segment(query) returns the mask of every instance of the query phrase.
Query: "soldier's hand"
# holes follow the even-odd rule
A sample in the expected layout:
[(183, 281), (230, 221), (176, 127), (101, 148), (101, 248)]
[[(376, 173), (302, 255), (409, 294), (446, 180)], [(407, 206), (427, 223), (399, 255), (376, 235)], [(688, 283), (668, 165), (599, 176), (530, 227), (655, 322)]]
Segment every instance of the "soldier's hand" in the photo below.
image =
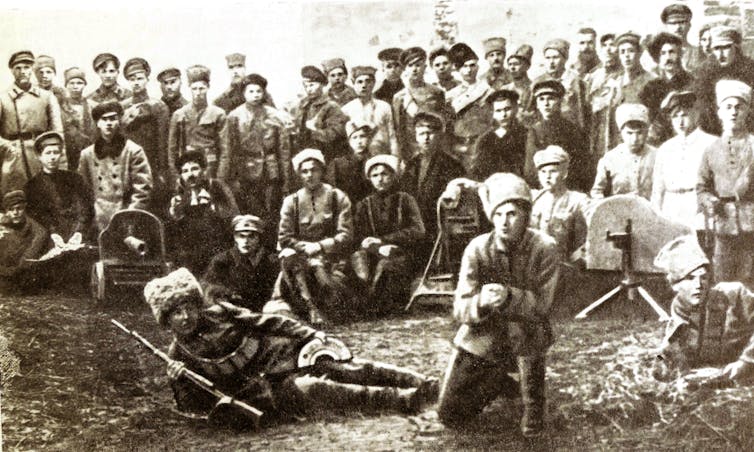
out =
[(185, 369), (185, 364), (181, 361), (174, 360), (167, 364), (167, 374), (170, 379), (174, 380), (179, 378), (184, 373)]
[(304, 245), (304, 250), (303, 248), (304, 253), (308, 256), (313, 256), (322, 252), (322, 245), (317, 242), (306, 242)]
[(371, 237), (367, 237), (362, 241), (361, 246), (364, 249), (368, 249), (372, 246), (376, 245), (380, 245), (382, 242), (379, 238)]
[(385, 257), (390, 257), (393, 252), (398, 249), (398, 247), (394, 245), (383, 245), (379, 247), (378, 252), (381, 255)]
[(723, 375), (726, 376), (732, 380), (740, 380), (745, 379), (754, 375), (754, 363), (750, 363), (739, 359), (737, 361), (727, 364), (723, 370)]
[(176, 195), (172, 197), (170, 201), (170, 208), (174, 209), (175, 208), (181, 203), (182, 199), (183, 198), (179, 195)]
[(316, 123), (314, 119), (310, 119), (305, 122), (305, 125), (307, 129), (314, 131), (318, 130), (316, 126)]
[(482, 312), (486, 309), (496, 306), (499, 306), (506, 301), (508, 294), (508, 288), (500, 284), (492, 283), (483, 285), (479, 298), (480, 299), (479, 308)]
[(295, 250), (291, 248), (284, 248), (279, 252), (278, 257), (281, 259), (283, 259), (291, 257), (297, 254), (296, 250)]

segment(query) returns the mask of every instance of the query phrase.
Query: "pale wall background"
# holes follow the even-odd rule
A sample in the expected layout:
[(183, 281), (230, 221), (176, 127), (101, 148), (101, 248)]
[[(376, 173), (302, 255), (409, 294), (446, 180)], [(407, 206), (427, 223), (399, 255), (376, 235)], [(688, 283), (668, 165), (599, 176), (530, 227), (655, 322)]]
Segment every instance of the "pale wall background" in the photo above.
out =
[[(259, 72), (269, 80), (268, 88), (279, 104), (293, 99), (300, 90), (299, 69), (304, 64), (317, 64), (324, 58), (342, 55), (350, 66), (361, 64), (377, 65), (376, 52), (383, 47), (420, 45), (428, 48), (433, 35), (434, 0), (394, 1), (275, 1), (239, 2), (226, 0), (186, 1), (135, 1), (112, 3), (92, 1), (52, 2), (29, 0), (25, 2), (4, 1), (0, 6), (0, 58), (4, 63), (13, 51), (27, 48), (38, 54), (49, 54), (56, 58), (60, 80), (65, 68), (76, 65), (87, 71), (88, 91), (99, 85), (90, 62), (97, 53), (109, 51), (119, 56), (122, 62), (135, 55), (149, 60), (154, 72), (149, 92), (159, 96), (159, 88), (154, 76), (163, 67), (171, 64), (183, 69), (196, 62), (210, 66), (214, 75), (209, 97), (213, 98), (227, 86), (229, 79), (225, 69), (224, 55), (237, 51), (247, 54), (247, 66), (251, 72)], [(572, 40), (578, 28), (590, 25), (600, 34), (630, 30), (643, 34), (657, 31), (662, 26), (658, 14), (668, 2), (653, 0), (541, 0), (454, 0), (455, 16), (459, 25), (458, 40), (466, 42), (481, 53), (481, 40), (494, 35), (507, 37), (509, 53), (524, 41), (534, 46), (536, 55), (529, 75), (534, 76), (541, 72), (540, 50), (545, 41), (557, 37)], [(688, 4), (695, 13), (690, 39), (695, 40), (706, 7), (702, 0), (688, 0)], [(3, 65), (0, 71), (0, 87), (9, 86), (13, 79)]]

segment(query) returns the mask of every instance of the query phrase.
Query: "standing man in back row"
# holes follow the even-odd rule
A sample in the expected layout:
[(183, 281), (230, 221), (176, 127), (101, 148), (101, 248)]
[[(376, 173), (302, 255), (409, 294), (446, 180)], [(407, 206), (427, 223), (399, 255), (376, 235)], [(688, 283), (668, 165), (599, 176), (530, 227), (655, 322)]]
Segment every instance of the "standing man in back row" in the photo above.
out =
[[(233, 53), (225, 57), (228, 69), (231, 76), (231, 84), (212, 104), (223, 109), (226, 114), (229, 113), (239, 106), (245, 104), (245, 99), (243, 91), (244, 84), (243, 83), (244, 78), (247, 74), (246, 63), (246, 55), (239, 53)], [(264, 102), (268, 106), (274, 107), (274, 103), (270, 95), (266, 92)]]
[(110, 53), (103, 53), (96, 56), (93, 62), (93, 68), (101, 80), (101, 84), (94, 92), (90, 93), (87, 97), (94, 105), (111, 101), (122, 101), (132, 96), (131, 91), (118, 85), (117, 80), (120, 68), (120, 60), (114, 55)]

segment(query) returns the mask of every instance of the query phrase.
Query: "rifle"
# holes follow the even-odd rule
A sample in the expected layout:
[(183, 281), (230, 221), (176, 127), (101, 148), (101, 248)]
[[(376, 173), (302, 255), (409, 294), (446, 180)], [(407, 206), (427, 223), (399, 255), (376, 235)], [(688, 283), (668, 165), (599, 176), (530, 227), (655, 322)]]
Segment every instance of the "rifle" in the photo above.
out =
[[(218, 390), (211, 381), (199, 374), (185, 367), (181, 374), (202, 389), (217, 397), (219, 400), (218, 404), (228, 404), (239, 408), (253, 420), (255, 429), (259, 427), (259, 421), (263, 414), (263, 412)], [(147, 340), (135, 331), (129, 330), (121, 323), (111, 318), (111, 323), (127, 334), (132, 336), (153, 353), (168, 364), (175, 362), (168, 355), (153, 345)]]

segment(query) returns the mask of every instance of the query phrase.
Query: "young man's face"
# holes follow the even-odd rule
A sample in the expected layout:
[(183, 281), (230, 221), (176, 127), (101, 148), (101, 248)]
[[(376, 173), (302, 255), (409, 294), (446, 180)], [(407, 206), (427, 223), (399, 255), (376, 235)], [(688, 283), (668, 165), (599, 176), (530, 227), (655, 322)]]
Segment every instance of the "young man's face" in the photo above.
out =
[(181, 82), (180, 77), (170, 77), (168, 78), (164, 78), (160, 83), (161, 90), (164, 97), (168, 99), (172, 99), (176, 98), (180, 96)]
[(618, 50), (614, 43), (614, 39), (608, 39), (603, 42), (601, 49), (602, 51), (602, 57), (603, 61), (615, 61), (617, 58)]
[(421, 124), (415, 127), (415, 134), (417, 143), (421, 152), (426, 152), (430, 151), (437, 135), (437, 131), (433, 128), (428, 125)]
[(639, 54), (638, 50), (634, 44), (625, 42), (618, 45), (618, 54), (622, 68), (626, 71), (634, 70), (637, 66), (639, 61)]
[(119, 119), (120, 119), (118, 114), (113, 112), (102, 115), (97, 122), (97, 126), (99, 130), (101, 136), (106, 140), (110, 140), (119, 130), (120, 124)]
[(130, 87), (134, 94), (138, 94), (146, 92), (146, 88), (148, 80), (145, 72), (140, 71), (130, 74), (127, 80), (129, 83)]
[(367, 153), (370, 142), (371, 135), (369, 131), (365, 129), (359, 129), (350, 135), (349, 139), (349, 144), (354, 154), (358, 155), (362, 155)]
[(346, 71), (342, 68), (335, 68), (328, 73), (328, 81), (331, 87), (336, 89), (341, 89), (344, 87), (347, 76)]
[(102, 85), (106, 87), (110, 87), (116, 84), (119, 70), (117, 69), (113, 61), (109, 61), (102, 65), (101, 65), (97, 71), (97, 73), (100, 78)]
[(233, 65), (228, 65), (228, 69), (231, 75), (232, 81), (233, 83), (240, 82), (246, 74), (246, 68), (244, 64), (231, 64)]
[(691, 26), (689, 19), (675, 18), (671, 18), (665, 25), (667, 32), (677, 35), (685, 41)]
[(682, 48), (676, 44), (666, 43), (661, 47), (657, 65), (663, 70), (674, 71), (680, 70), (681, 66)]
[(74, 78), (67, 81), (66, 88), (69, 92), (74, 98), (80, 98), (86, 85), (85, 81), (79, 78)]
[(303, 87), (305, 92), (308, 96), (312, 96), (321, 94), (323, 87), (322, 83), (313, 80), (307, 79), (303, 79)]
[(244, 89), (244, 98), (247, 103), (251, 105), (261, 105), (264, 99), (265, 90), (260, 86), (252, 83), (247, 85)]
[(705, 32), (700, 35), (699, 44), (701, 49), (705, 55), (709, 55), (712, 53), (711, 42), (711, 37), (710, 30), (706, 30)]
[(260, 242), (260, 238), (259, 234), (253, 231), (236, 231), (234, 234), (234, 240), (237, 248), (240, 254), (245, 255), (255, 254), (259, 248)]
[(621, 134), (623, 141), (631, 152), (638, 153), (643, 149), (646, 140), (647, 132), (647, 127), (642, 123), (628, 122), (630, 123), (625, 124), (621, 130)]
[(372, 167), (369, 173), (369, 180), (376, 191), (381, 193), (387, 191), (392, 186), (395, 176), (393, 170), (384, 165), (379, 164)]
[(512, 125), (516, 118), (517, 114), (518, 105), (509, 99), (501, 99), (493, 102), (493, 119), (500, 128), (509, 129)]
[(197, 187), (204, 176), (204, 171), (198, 162), (192, 162), (190, 161), (185, 163), (181, 166), (180, 175), (181, 179), (185, 186), (192, 188)]
[(721, 102), (718, 107), (718, 116), (722, 124), (724, 130), (741, 130), (745, 125), (749, 110), (749, 109), (743, 99), (736, 97), (728, 97)]
[(320, 163), (314, 160), (308, 160), (301, 163), (299, 170), (299, 176), (304, 187), (310, 190), (313, 190), (319, 187), (322, 183), (323, 169)]
[(442, 80), (452, 77), (452, 67), (450, 61), (446, 55), (437, 55), (431, 63), (433, 69), (436, 74), (438, 79)]
[(426, 62), (422, 59), (417, 59), (407, 65), (406, 70), (408, 72), (408, 76), (411, 81), (419, 82), (423, 81), (426, 68)]
[(359, 75), (354, 81), (354, 89), (357, 95), (362, 98), (371, 96), (375, 83), (375, 78), (369, 75)]
[(459, 68), (459, 72), (461, 76), (465, 82), (471, 84), (476, 82), (476, 79), (479, 68), (478, 64), (478, 60), (468, 60)]
[(507, 63), (508, 69), (513, 79), (518, 79), (522, 78), (526, 75), (529, 68), (528, 63), (524, 60), (520, 58), (509, 57)]
[(32, 65), (28, 63), (22, 62), (14, 65), (12, 69), (12, 73), (14, 77), (16, 84), (20, 86), (27, 86), (31, 83), (32, 69)]
[(684, 136), (688, 134), (694, 130), (696, 126), (696, 116), (693, 109), (683, 107), (685, 108), (676, 108), (671, 115), (671, 124), (676, 134)]
[(596, 53), (596, 37), (590, 33), (579, 33), (577, 37), (577, 49), (579, 54)]
[(544, 51), (545, 65), (545, 69), (547, 73), (552, 76), (558, 76), (563, 70), (565, 66), (566, 60), (562, 54), (558, 51), (554, 49), (548, 49)]
[(191, 336), (196, 330), (199, 323), (200, 309), (197, 303), (188, 301), (178, 304), (168, 315), (168, 323), (169, 327), (176, 336), (183, 337)]
[(39, 159), (43, 169), (47, 173), (51, 173), (57, 171), (59, 162), (62, 154), (62, 150), (60, 145), (56, 144), (51, 144), (45, 146), (39, 156)]
[(41, 88), (48, 89), (53, 86), (54, 78), (56, 74), (53, 68), (48, 67), (44, 67), (37, 70), (36, 75)]
[(395, 81), (399, 79), (403, 71), (403, 68), (400, 62), (396, 60), (387, 60), (382, 62), (382, 69), (385, 79), (392, 81)]
[(23, 224), (25, 220), (26, 203), (19, 203), (13, 206), (12, 206), (6, 210), (6, 215), (12, 224), (18, 225), (19, 224)]
[(566, 165), (562, 164), (549, 164), (543, 166), (538, 169), (538, 179), (543, 189), (548, 190), (559, 189), (565, 187), (565, 182), (568, 172)]
[(515, 243), (521, 240), (528, 226), (530, 213), (515, 202), (506, 202), (495, 209), (492, 216), (492, 221), (496, 236), (507, 243)]
[(561, 108), (561, 103), (562, 99), (554, 94), (547, 93), (543, 93), (536, 97), (536, 102), (537, 108), (542, 117), (546, 120), (551, 118), (560, 112)]
[(189, 85), (192, 97), (192, 102), (203, 105), (207, 103), (207, 93), (209, 88), (209, 84), (203, 81), (195, 81)]
[(487, 54), (485, 58), (489, 65), (492, 70), (498, 72), (503, 70), (504, 68), (505, 57), (506, 55), (505, 51), (499, 50), (493, 50)]
[(721, 67), (727, 67), (734, 63), (737, 54), (736, 53), (733, 44), (727, 44), (725, 45), (716, 45), (712, 47), (712, 53), (715, 57)]
[(691, 306), (700, 306), (706, 297), (709, 287), (709, 274), (705, 267), (699, 267), (681, 280), (673, 284), (673, 288), (680, 300)]

